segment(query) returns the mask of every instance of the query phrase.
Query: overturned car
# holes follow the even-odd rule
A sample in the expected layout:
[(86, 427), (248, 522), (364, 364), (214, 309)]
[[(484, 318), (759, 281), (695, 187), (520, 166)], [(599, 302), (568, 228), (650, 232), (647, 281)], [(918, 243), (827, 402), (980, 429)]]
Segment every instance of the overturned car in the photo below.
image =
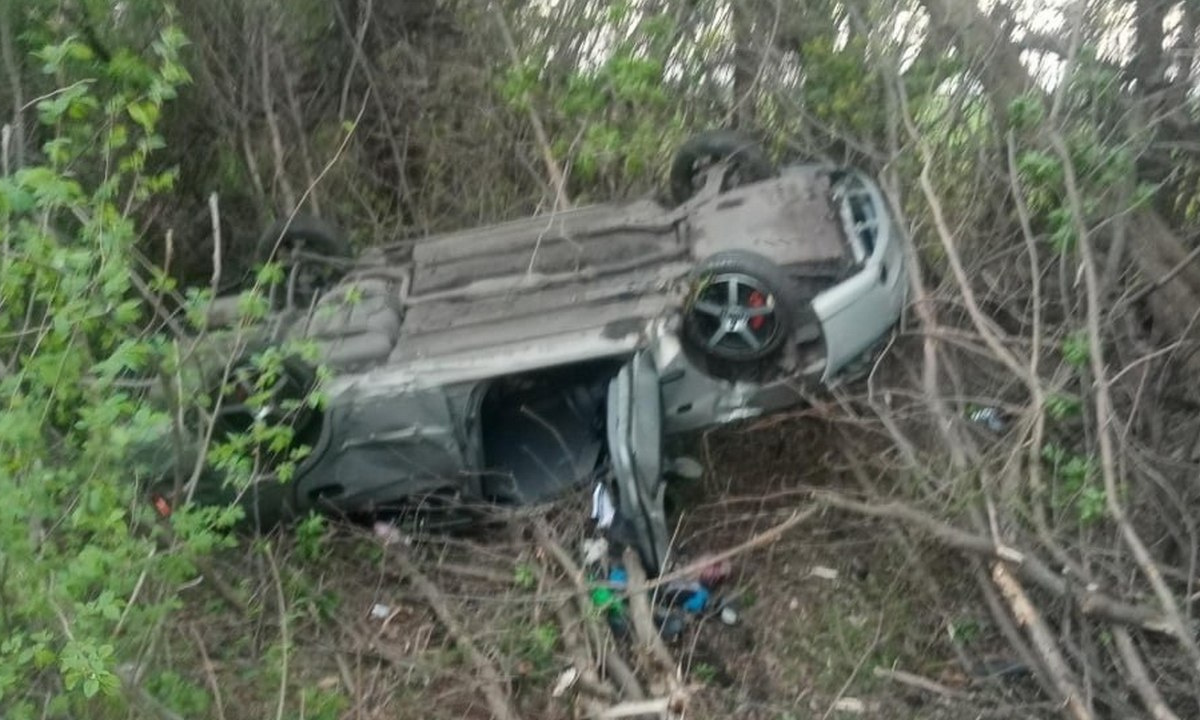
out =
[[(542, 502), (591, 481), (604, 488), (617, 512), (613, 531), (637, 548), (650, 571), (661, 569), (670, 539), (662, 499), (672, 460), (664, 457), (664, 437), (770, 412), (801, 403), (808, 390), (840, 382), (862, 367), (901, 316), (907, 288), (902, 236), (876, 183), (857, 171), (817, 164), (772, 168), (758, 146), (731, 132), (717, 131), (697, 136), (681, 147), (671, 168), (672, 207), (653, 200), (603, 204), (378, 247), (338, 267), (342, 239), (320, 222), (299, 218), (266, 234), (267, 249), (290, 270), (281, 311), (270, 321), (273, 340), (302, 338), (314, 343), (331, 375), (323, 408), (278, 415), (293, 424), (296, 440), (311, 448), (285, 483), (264, 472), (255, 512), (290, 515), (319, 510), (350, 515), (374, 514), (424, 497), (467, 503), (525, 504)], [(217, 432), (236, 432), (272, 417), (272, 399), (255, 404), (228, 382), (216, 410)], [(313, 375), (289, 364), (281, 396), (304, 393)]]

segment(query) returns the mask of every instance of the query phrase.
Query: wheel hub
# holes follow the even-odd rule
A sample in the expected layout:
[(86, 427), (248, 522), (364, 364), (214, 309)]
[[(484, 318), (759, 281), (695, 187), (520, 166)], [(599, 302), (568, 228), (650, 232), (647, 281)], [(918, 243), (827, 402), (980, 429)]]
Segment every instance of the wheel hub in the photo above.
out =
[(704, 332), (705, 344), (709, 350), (719, 347), (736, 352), (756, 353), (766, 345), (777, 330), (774, 324), (774, 296), (762, 287), (757, 279), (739, 272), (713, 276), (692, 305), (693, 317), (708, 328)]
[(722, 329), (729, 333), (736, 333), (749, 326), (749, 319), (747, 315), (739, 309), (728, 309), (723, 313), (722, 322)]

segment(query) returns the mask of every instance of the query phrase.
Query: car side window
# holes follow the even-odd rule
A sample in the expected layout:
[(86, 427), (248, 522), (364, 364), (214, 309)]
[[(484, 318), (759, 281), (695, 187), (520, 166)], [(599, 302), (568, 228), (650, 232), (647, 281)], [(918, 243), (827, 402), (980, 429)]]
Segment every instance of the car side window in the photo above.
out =
[(855, 235), (861, 243), (867, 257), (873, 254), (879, 229), (879, 215), (872, 196), (868, 189), (858, 179), (850, 178), (843, 184), (843, 200)]

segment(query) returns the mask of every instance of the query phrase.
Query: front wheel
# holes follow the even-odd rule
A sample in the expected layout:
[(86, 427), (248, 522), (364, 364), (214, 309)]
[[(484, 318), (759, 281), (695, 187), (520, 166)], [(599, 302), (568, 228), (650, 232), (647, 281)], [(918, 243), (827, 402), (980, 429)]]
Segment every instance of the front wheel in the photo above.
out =
[(685, 311), (684, 335), (689, 344), (704, 355), (735, 363), (755, 363), (775, 355), (784, 345), (791, 332), (800, 304), (791, 279), (776, 265), (762, 256), (744, 251), (729, 251), (714, 255), (706, 260), (694, 271), (691, 290)]

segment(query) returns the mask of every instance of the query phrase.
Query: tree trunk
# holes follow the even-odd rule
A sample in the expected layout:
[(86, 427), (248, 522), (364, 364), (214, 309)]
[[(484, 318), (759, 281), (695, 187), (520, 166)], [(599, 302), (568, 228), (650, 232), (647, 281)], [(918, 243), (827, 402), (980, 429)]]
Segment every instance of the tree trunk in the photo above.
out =
[(1137, 0), (1135, 12), (1135, 53), (1130, 66), (1131, 74), (1137, 83), (1137, 91), (1144, 97), (1149, 97), (1163, 88), (1165, 71), (1163, 46), (1164, 42), (1163, 26), (1168, 4), (1163, 0)]
[(936, 35), (947, 35), (953, 38), (960, 52), (967, 58), (990, 97), (996, 122), (1002, 130), (1007, 127), (1008, 110), (1016, 99), (1037, 86), (1020, 60), (1019, 50), (994, 22), (981, 11), (976, 3), (959, 0), (922, 0), (929, 15)]
[(738, 0), (730, 3), (731, 8), (734, 44), (733, 93), (731, 113), (732, 125), (737, 128), (748, 129), (754, 125), (754, 86), (759, 64), (754, 45), (754, 30), (757, 3), (752, 0)]

